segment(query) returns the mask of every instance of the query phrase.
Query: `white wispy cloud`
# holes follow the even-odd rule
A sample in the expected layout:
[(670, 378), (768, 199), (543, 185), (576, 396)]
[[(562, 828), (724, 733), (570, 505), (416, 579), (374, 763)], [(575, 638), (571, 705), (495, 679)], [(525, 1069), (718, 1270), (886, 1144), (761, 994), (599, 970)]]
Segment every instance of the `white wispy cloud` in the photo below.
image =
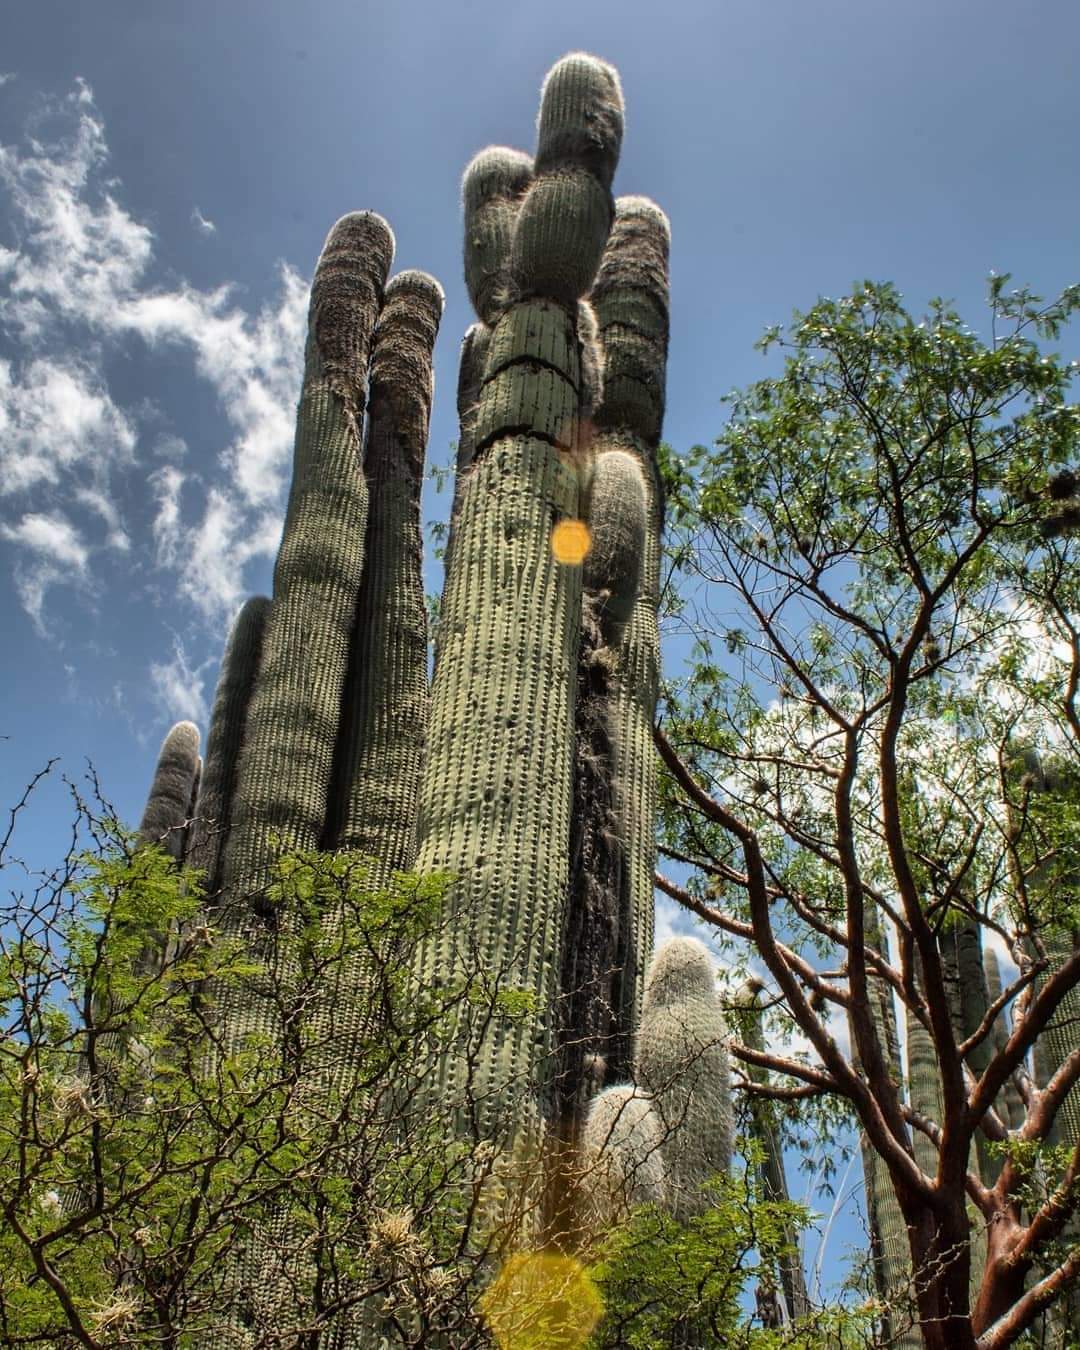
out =
[[(19, 145), (0, 145), (0, 186), (7, 201), (14, 248), (0, 247), (2, 326), (26, 354), (21, 360), (0, 361), (0, 492), (16, 511), (88, 513), (106, 534), (83, 558), (79, 580), (84, 581), (96, 552), (146, 547), (159, 566), (174, 573), (179, 594), (215, 626), (245, 595), (244, 569), (254, 558), (272, 554), (279, 536), (302, 360), (307, 285), (290, 266), (280, 264), (276, 294), (254, 313), (243, 307), (228, 284), (204, 291), (183, 282), (165, 288), (153, 282), (154, 234), (120, 202), (121, 185), (105, 175), (109, 146), (89, 86), (81, 80), (67, 97), (46, 107), (50, 126), (59, 121), (66, 133), (46, 141), (31, 132)], [(154, 351), (177, 354), (215, 391), (230, 432), (209, 471), (179, 470), (185, 443), (170, 431), (146, 448), (140, 439), (145, 409), (123, 405), (108, 385), (106, 356), (134, 340)], [(148, 476), (156, 514), (141, 513), (151, 526), (123, 522), (115, 505), (117, 480), (150, 453), (162, 468)], [(68, 578), (59, 573), (44, 584), (20, 584), (20, 598), (42, 632), (44, 593)], [(215, 228), (196, 207), (191, 219), (204, 234)], [(14, 527), (3, 537), (24, 551), (30, 546)]]
[(48, 631), (44, 614), (44, 599), (49, 588), (57, 584), (84, 585), (87, 579), (87, 565), (90, 553), (78, 530), (62, 514), (25, 513), (14, 525), (0, 524), (0, 536), (19, 549), (14, 568), (15, 587), (20, 600), (39, 634), (46, 636)]
[(183, 642), (175, 635), (171, 660), (151, 663), (150, 674), (154, 696), (165, 716), (171, 720), (189, 720), (204, 728), (208, 722), (208, 709), (204, 691), (204, 678), (212, 662), (208, 661), (194, 668), (190, 664)]
[(205, 217), (197, 205), (193, 207), (191, 219), (198, 232), (204, 235), (208, 235), (216, 233), (217, 227), (213, 221)]

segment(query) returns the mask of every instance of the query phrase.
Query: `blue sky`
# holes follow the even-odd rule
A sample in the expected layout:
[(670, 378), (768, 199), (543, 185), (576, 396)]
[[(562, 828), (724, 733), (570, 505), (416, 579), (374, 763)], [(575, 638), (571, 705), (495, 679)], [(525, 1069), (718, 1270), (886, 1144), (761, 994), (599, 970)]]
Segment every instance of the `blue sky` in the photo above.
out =
[[(33, 1), (5, 14), (0, 111), (0, 616), (4, 655), (2, 808), (15, 801), (32, 772), (54, 754), (73, 777), (91, 760), (122, 817), (136, 822), (162, 734), (179, 716), (205, 721), (228, 619), (246, 594), (267, 593), (286, 487), (308, 278), (329, 225), (347, 209), (372, 208), (388, 217), (398, 240), (395, 267), (423, 267), (443, 281), (448, 301), (438, 346), (430, 458), (443, 465), (453, 440), (457, 345), (471, 318), (461, 276), (459, 178), (467, 159), (492, 141), (531, 148), (540, 80), (564, 51), (589, 49), (620, 68), (628, 119), (616, 192), (652, 195), (672, 218), (672, 330), (666, 438), (679, 451), (720, 431), (722, 393), (765, 372), (752, 344), (764, 327), (864, 277), (895, 281), (913, 307), (943, 293), (979, 328), (986, 275), (995, 268), (1048, 293), (1079, 279), (1076, 67), (1080, 22), (1076, 0), (907, 0), (736, 0), (673, 4), (664, 16), (633, 2), (328, 4), (328, 0), (187, 0), (183, 3)], [(59, 793), (46, 791), (22, 838), (23, 851), (43, 861), (55, 855), (66, 810)]]

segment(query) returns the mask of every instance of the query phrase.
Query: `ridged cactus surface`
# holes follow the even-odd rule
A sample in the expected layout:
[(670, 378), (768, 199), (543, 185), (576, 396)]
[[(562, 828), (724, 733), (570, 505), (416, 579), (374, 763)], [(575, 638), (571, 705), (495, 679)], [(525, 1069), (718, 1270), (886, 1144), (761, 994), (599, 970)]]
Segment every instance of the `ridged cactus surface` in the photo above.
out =
[(668, 1172), (673, 1213), (681, 1219), (700, 1213), (708, 1201), (701, 1191), (702, 1184), (730, 1166), (734, 1135), (727, 1042), (728, 1033), (716, 985), (713, 964), (704, 946), (694, 938), (675, 938), (655, 955), (648, 972), (636, 1042), (636, 1082), (655, 1102), (665, 1130), (664, 1157)]
[(352, 631), (363, 566), (368, 497), (360, 460), (370, 344), (393, 251), (393, 238), (387, 223), (371, 212), (346, 216), (332, 228), (318, 264), (312, 289), (304, 383), (298, 415), (294, 474), (281, 545), (275, 568), (273, 605), (266, 625), (261, 670), (249, 708), (247, 731), (237, 774), (232, 829), (226, 852), (225, 881), (234, 891), (257, 896), (277, 846), (317, 849), (323, 838), (332, 765)]
[(372, 348), (364, 469), (369, 499), (364, 568), (353, 625), (348, 670), (343, 694), (327, 843), (375, 858), (384, 871), (409, 869), (415, 857), (416, 813), (428, 722), (427, 632), (420, 529), (420, 499), (432, 396), (432, 352), (444, 303), (442, 287), (424, 272), (400, 272), (388, 285)]
[(229, 832), (237, 766), (243, 743), (249, 705), (260, 663), (265, 625), (271, 602), (267, 597), (251, 597), (242, 607), (233, 625), (223, 656), (207, 740), (205, 764), (195, 812), (194, 835), (186, 862), (203, 873), (203, 889), (212, 898), (220, 893), (222, 852)]
[(617, 198), (613, 231), (590, 297), (597, 318), (604, 359), (603, 396), (595, 415), (597, 456), (611, 449), (633, 454), (641, 466), (646, 505), (639, 580), (629, 623), (618, 650), (610, 708), (616, 810), (628, 853), (620, 912), (625, 915), (619, 956), (618, 1019), (621, 1026), (634, 1026), (639, 1015), (645, 958), (653, 947), (655, 844), (658, 768), (652, 733), (659, 685), (660, 653), (658, 618), (663, 502), (655, 459), (663, 418), (669, 323), (669, 281), (670, 230), (665, 214), (653, 203), (641, 197)]
[(187, 827), (191, 818), (192, 798), (196, 788), (201, 762), (199, 756), (200, 735), (197, 727), (188, 720), (174, 725), (164, 738), (139, 829), (140, 841), (160, 844), (173, 858), (183, 860)]
[[(421, 802), (420, 868), (450, 869), (460, 878), (451, 899), (453, 920), (420, 962), (427, 979), (447, 976), (465, 957), (527, 989), (537, 999), (534, 1013), (487, 1036), (475, 1066), (476, 1091), (528, 1090), (538, 1074), (550, 1076), (562, 922), (568, 872), (574, 689), (581, 606), (581, 567), (558, 560), (551, 547), (554, 524), (580, 515), (579, 455), (580, 363), (575, 311), (599, 264), (611, 216), (610, 194), (592, 166), (570, 148), (555, 154), (552, 143), (578, 118), (582, 137), (591, 118), (607, 117), (617, 82), (609, 68), (592, 58), (572, 57), (556, 66), (545, 87), (538, 137), (538, 167), (518, 210), (510, 249), (514, 301), (494, 321), (475, 421), (473, 463), (460, 493), (458, 517), (440, 616), (440, 651), (432, 695), (431, 734)], [(465, 1063), (448, 1057), (442, 1081), (451, 1098), (462, 1086)], [(615, 140), (603, 162), (608, 183), (619, 145)]]

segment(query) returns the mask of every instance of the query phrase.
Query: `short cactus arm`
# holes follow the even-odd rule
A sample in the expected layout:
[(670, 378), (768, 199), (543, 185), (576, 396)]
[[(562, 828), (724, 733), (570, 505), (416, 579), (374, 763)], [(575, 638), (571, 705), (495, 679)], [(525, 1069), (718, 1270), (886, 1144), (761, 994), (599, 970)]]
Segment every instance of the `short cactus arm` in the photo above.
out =
[(139, 841), (159, 844), (175, 859), (182, 862), (187, 825), (191, 817), (191, 803), (200, 765), (199, 752), (200, 734), (194, 723), (183, 721), (174, 725), (164, 738), (157, 762), (154, 777), (139, 828)]
[(635, 1048), (635, 1082), (655, 1102), (665, 1130), (663, 1154), (668, 1174), (673, 1213), (683, 1220), (703, 1211), (709, 1203), (701, 1185), (730, 1166), (734, 1136), (726, 1026), (711, 959), (702, 944), (693, 938), (674, 938), (657, 952), (648, 970)]
[(219, 895), (221, 883), (221, 860), (230, 825), (237, 764), (242, 748), (249, 704), (259, 667), (265, 624), (271, 601), (265, 597), (252, 597), (242, 607), (233, 625), (223, 656), (207, 740), (205, 765), (194, 815), (193, 836), (186, 862), (203, 873), (203, 889), (210, 898)]
[(382, 874), (411, 867), (415, 857), (416, 812), (428, 721), (427, 626), (422, 573), (420, 499), (432, 396), (432, 354), (444, 303), (442, 287), (426, 273), (411, 271), (396, 275), (388, 285), (373, 344), (364, 468), (369, 497), (364, 567), (353, 628), (330, 806), (332, 819), (327, 834), (332, 846), (356, 850), (374, 859)]
[(294, 475), (281, 546), (275, 567), (273, 604), (266, 626), (261, 670), (249, 708), (247, 733), (237, 772), (232, 828), (226, 850), (224, 877), (229, 890), (258, 899), (276, 843), (295, 848), (317, 848), (322, 840), (351, 634), (363, 567), (368, 495), (359, 459), (371, 340), (393, 251), (393, 235), (381, 217), (365, 211), (344, 217), (331, 231), (317, 267), (312, 289), (305, 374), (298, 416)]

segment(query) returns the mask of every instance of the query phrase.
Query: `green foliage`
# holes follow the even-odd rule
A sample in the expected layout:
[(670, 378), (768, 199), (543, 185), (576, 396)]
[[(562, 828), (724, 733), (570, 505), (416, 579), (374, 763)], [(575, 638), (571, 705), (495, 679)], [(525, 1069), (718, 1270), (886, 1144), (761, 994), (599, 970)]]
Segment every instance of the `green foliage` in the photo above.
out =
[[(950, 982), (973, 983), (949, 953), (948, 933), (964, 930), (974, 973), (980, 938), (994, 933), (1024, 966), (1044, 949), (1060, 964), (1062, 935), (1075, 923), (1079, 816), (1069, 791), (1043, 791), (1012, 767), (1019, 742), (1077, 772), (1080, 750), (1076, 671), (1080, 669), (1080, 595), (1076, 532), (1044, 528), (1047, 518), (1073, 490), (1080, 453), (1080, 411), (1071, 395), (1077, 367), (1051, 350), (1080, 308), (1080, 287), (1048, 302), (993, 278), (986, 337), (967, 326), (947, 301), (933, 300), (922, 318), (908, 312), (894, 286), (865, 282), (840, 300), (825, 299), (765, 334), (760, 346), (783, 359), (778, 373), (729, 396), (730, 418), (714, 445), (664, 459), (673, 522), (667, 550), (679, 589), (692, 600), (694, 648), (684, 677), (668, 689), (664, 731), (694, 779), (733, 815), (759, 846), (768, 890), (766, 923), (792, 956), (784, 959), (807, 1004), (780, 998), (770, 1013), (772, 1045), (817, 1028), (835, 1038), (841, 1010), (804, 971), (831, 971), (826, 983), (847, 992), (855, 932), (893, 964), (899, 996), (924, 1037), (932, 1070), (980, 1021), (974, 1002), (961, 1019), (934, 1020), (917, 988), (948, 1004)], [(666, 774), (661, 787), (661, 847), (697, 869), (688, 890), (720, 915), (735, 970), (746, 971), (753, 948), (744, 937), (752, 912), (743, 845)], [(893, 994), (850, 1041), (859, 1073), (871, 1073), (876, 1100), (894, 1104), (893, 1135), (908, 1149), (906, 1078), (896, 1058)], [(825, 1092), (817, 1107), (804, 1103), (784, 1123), (812, 1157), (846, 1102)], [(780, 1090), (796, 1087), (806, 1056), (793, 1051), (769, 1080)], [(981, 1074), (1001, 1041), (972, 1046), (966, 1068)], [(934, 1175), (937, 1146), (920, 1137), (915, 1157)], [(871, 968), (868, 991), (873, 1008), (881, 981)]]
[[(492, 1173), (492, 1155), (435, 1118), (410, 1114), (407, 1100), (443, 1052), (462, 1001), (486, 1022), (522, 1016), (529, 997), (480, 977), (448, 989), (417, 989), (409, 975), (409, 957), (440, 922), (449, 878), (401, 873), (373, 888), (370, 864), (356, 855), (286, 854), (276, 862), (268, 894), (280, 917), (276, 945), (258, 950), (204, 913), (197, 875), (180, 870), (159, 846), (139, 845), (109, 822), (95, 821), (103, 849), (79, 856), (50, 886), (10, 904), (0, 916), (0, 1336), (11, 1346), (77, 1338), (90, 1345), (196, 1344), (226, 1314), (257, 1330), (283, 1326), (273, 1292), (290, 1270), (307, 1272), (291, 1289), (287, 1312), (296, 1327), (327, 1327), (339, 1308), (373, 1290), (391, 1306), (455, 1308), (469, 1319), (491, 1239), (471, 1229), (476, 1190)], [(316, 996), (358, 952), (371, 962), (370, 993), (385, 1012), (380, 1028), (357, 1045), (349, 1074), (315, 1095), (309, 1085), (325, 1054)], [(294, 1234), (300, 1246), (266, 1265), (266, 1289), (231, 1290), (222, 1282), (228, 1255), (251, 1232)], [(277, 1031), (219, 1045), (211, 1000), (249, 987), (278, 1012)], [(147, 930), (171, 934), (165, 955), (152, 971), (140, 962)]]
[[(865, 1313), (851, 1308), (829, 1316), (814, 1315), (799, 1327), (776, 1333), (762, 1328), (746, 1315), (746, 1294), (753, 1280), (770, 1280), (779, 1260), (787, 1254), (790, 1236), (807, 1223), (807, 1212), (796, 1204), (768, 1201), (750, 1173), (740, 1176), (717, 1178), (708, 1184), (711, 1205), (704, 1212), (681, 1223), (657, 1206), (643, 1206), (608, 1236), (591, 1270), (604, 1301), (605, 1315), (591, 1343), (592, 1350), (620, 1347), (636, 1350), (676, 1344), (735, 1347), (758, 1350), (781, 1345), (819, 1347), (858, 1343), (840, 1338), (840, 1328), (849, 1337), (868, 1324)], [(745, 1145), (751, 1159), (759, 1156), (752, 1144)]]

